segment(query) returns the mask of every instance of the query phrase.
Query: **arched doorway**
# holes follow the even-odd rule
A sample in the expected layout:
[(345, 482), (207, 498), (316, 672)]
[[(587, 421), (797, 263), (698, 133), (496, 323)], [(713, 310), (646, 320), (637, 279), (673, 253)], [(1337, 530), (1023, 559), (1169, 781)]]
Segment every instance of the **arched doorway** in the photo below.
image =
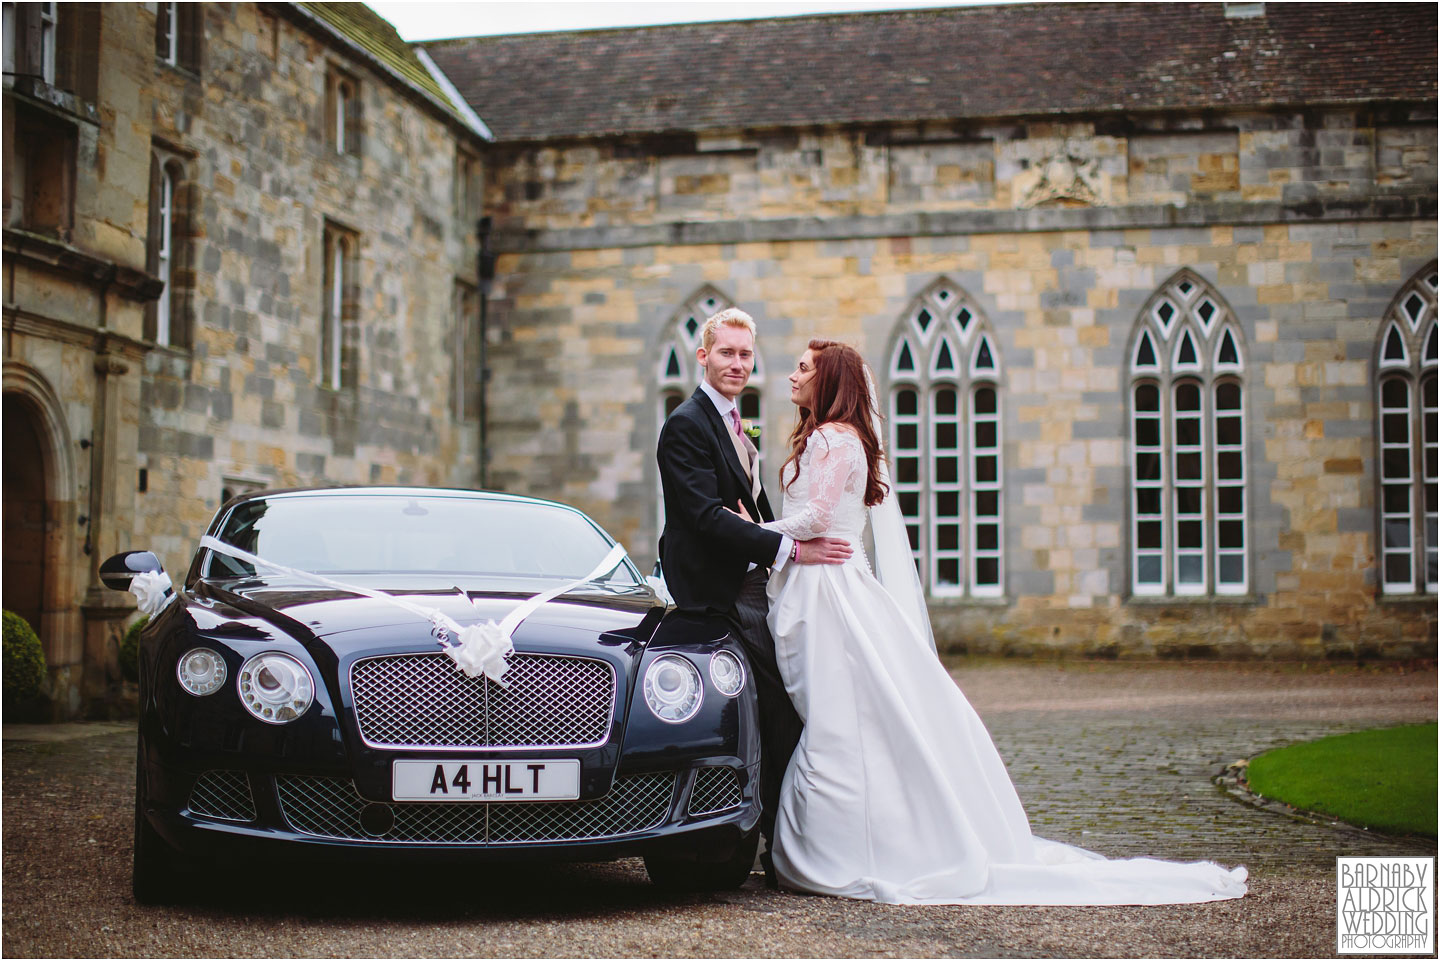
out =
[(0, 585), (4, 606), (25, 618), (39, 634), (44, 629), (42, 616), (46, 594), (47, 558), (47, 482), (45, 458), (35, 414), (20, 396), (6, 393), (3, 399), (3, 489), (3, 579)]

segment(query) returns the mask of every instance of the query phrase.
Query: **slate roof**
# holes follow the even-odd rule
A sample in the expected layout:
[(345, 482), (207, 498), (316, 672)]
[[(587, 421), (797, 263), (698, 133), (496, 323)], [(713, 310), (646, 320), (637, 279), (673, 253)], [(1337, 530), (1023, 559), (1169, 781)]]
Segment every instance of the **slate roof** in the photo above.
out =
[(488, 133), (464, 101), (443, 78), (437, 78), (425, 64), (423, 53), (405, 42), (392, 25), (362, 2), (298, 2), (292, 6), (322, 24), (370, 58), (383, 73), (388, 73), (391, 79), (419, 94), (421, 99), (451, 116), (482, 137)]
[(1437, 6), (1432, 3), (1270, 3), (1262, 16), (1227, 19), (1223, 3), (1037, 3), (820, 16), (432, 41), (422, 45), (500, 140), (537, 140), (617, 134), (942, 119), (1375, 101), (1433, 101), (1437, 93)]

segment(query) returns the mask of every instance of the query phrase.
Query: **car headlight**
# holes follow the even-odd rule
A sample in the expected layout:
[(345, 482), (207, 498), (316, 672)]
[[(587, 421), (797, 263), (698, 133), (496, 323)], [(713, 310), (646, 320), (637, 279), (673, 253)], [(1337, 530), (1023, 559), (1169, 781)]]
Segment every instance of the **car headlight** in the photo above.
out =
[(227, 677), (227, 669), (224, 661), (218, 653), (213, 650), (205, 648), (197, 648), (189, 651), (180, 658), (177, 664), (177, 678), (181, 686), (188, 692), (196, 696), (203, 696), (213, 693), (223, 685)]
[(712, 655), (710, 662), (710, 676), (717, 690), (723, 695), (732, 697), (738, 694), (744, 686), (745, 678), (744, 668), (739, 658), (729, 651), (721, 651)]
[(702, 701), (703, 691), (699, 671), (685, 658), (671, 653), (655, 658), (648, 667), (643, 682), (644, 699), (651, 712), (660, 720), (671, 723), (679, 723), (689, 720), (698, 712)]
[(265, 652), (251, 657), (242, 666), (237, 685), (242, 702), (255, 717), (268, 723), (281, 724), (294, 720), (303, 715), (314, 700), (314, 681), (305, 666), (291, 656), (277, 652)]

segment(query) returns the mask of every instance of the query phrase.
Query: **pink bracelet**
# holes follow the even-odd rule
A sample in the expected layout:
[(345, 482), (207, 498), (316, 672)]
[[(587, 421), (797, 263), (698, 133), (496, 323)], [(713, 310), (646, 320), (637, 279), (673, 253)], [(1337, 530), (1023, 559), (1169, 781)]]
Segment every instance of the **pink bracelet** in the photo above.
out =
[(799, 542), (795, 540), (792, 544), (792, 551), (789, 559), (793, 562), (798, 560), (798, 548)]

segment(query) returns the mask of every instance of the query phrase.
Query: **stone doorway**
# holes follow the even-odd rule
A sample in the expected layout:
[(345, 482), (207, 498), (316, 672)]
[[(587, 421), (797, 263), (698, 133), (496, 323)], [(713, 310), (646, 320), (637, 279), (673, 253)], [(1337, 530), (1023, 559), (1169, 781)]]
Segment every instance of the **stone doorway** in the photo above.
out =
[(27, 620), (45, 643), (43, 617), (49, 564), (47, 556), (47, 527), (50, 520), (47, 500), (48, 482), (44, 452), (36, 416), (22, 398), (12, 393), (3, 397), (3, 453), (3, 535), (3, 581), (0, 585), (4, 606)]

